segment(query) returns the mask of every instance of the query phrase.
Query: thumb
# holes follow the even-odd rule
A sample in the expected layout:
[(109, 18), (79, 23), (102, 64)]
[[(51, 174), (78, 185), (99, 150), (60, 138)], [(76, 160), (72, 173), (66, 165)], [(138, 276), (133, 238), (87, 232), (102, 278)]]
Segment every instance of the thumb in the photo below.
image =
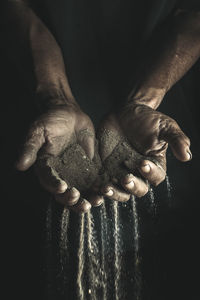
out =
[(190, 149), (190, 140), (183, 132), (180, 128), (178, 124), (173, 120), (173, 122), (167, 129), (164, 133), (161, 138), (168, 142), (170, 146), (173, 153), (177, 159), (184, 162), (184, 161), (188, 161), (192, 159), (192, 155)]
[(40, 128), (35, 129), (31, 128), (27, 136), (26, 141), (23, 146), (18, 159), (15, 164), (16, 168), (20, 171), (25, 171), (31, 167), (35, 162), (37, 158), (37, 154), (39, 150), (42, 146), (44, 144), (45, 140), (43, 132), (44, 131)]
[(89, 132), (86, 130), (85, 129), (83, 133), (82, 131), (80, 135), (79, 133), (78, 142), (85, 152), (88, 157), (92, 160), (94, 158), (95, 146), (95, 135), (90, 132)]

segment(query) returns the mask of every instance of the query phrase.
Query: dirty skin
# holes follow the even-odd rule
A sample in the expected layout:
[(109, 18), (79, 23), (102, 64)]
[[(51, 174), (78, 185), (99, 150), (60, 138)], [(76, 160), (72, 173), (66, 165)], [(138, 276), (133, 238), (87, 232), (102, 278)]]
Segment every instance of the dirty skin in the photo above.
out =
[(111, 153), (102, 163), (98, 152), (98, 142), (96, 139), (94, 159), (90, 160), (81, 146), (77, 143), (73, 142), (67, 147), (63, 153), (56, 157), (52, 156), (43, 156), (41, 155), (37, 162), (37, 169), (44, 177), (48, 176), (48, 172), (55, 170), (62, 179), (67, 183), (69, 188), (76, 187), (80, 192), (83, 197), (87, 199), (87, 196), (94, 185), (100, 191), (102, 186), (109, 182), (118, 185), (122, 178), (130, 172), (139, 176), (139, 172), (137, 170), (145, 158), (152, 161), (158, 166), (160, 165), (156, 160), (149, 157), (144, 156), (139, 153), (122, 137), (114, 148), (112, 146), (112, 142), (115, 143), (114, 137), (111, 131), (105, 130), (101, 133), (100, 142), (102, 142), (109, 139), (110, 143), (107, 143), (107, 147), (110, 147), (114, 150), (106, 149)]

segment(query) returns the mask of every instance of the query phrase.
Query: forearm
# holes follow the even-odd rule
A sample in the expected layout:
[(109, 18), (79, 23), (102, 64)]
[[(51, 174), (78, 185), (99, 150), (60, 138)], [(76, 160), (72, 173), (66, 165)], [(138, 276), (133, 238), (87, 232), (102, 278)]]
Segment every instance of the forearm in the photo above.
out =
[(175, 16), (171, 26), (167, 37), (164, 36), (165, 41), (161, 40), (164, 43), (162, 49), (165, 49), (160, 53), (154, 53), (155, 55), (149, 57), (144, 67), (141, 71), (141, 78), (136, 90), (130, 93), (128, 99), (128, 103), (145, 104), (155, 109), (159, 106), (164, 96), (171, 87), (180, 79), (184, 76), (184, 75), (200, 57), (200, 12), (181, 12)]
[(3, 16), (1, 20), (3, 31), (1, 35), (3, 47), (25, 74), (25, 76), (28, 80), (28, 83), (33, 89), (38, 106), (46, 106), (54, 104), (74, 103), (74, 99), (66, 76), (64, 62), (60, 48), (52, 35), (46, 27), (29, 6), (22, 1), (16, 1), (12, 0), (7, 2), (3, 10)]

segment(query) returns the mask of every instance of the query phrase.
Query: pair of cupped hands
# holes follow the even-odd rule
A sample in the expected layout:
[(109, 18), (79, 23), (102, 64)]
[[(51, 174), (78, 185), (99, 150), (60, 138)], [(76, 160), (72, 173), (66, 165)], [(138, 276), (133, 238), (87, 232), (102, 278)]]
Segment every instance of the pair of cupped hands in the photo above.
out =
[[(169, 144), (173, 153), (178, 160), (183, 161), (187, 161), (191, 159), (190, 142), (188, 138), (181, 130), (176, 121), (160, 112), (153, 109), (147, 105), (139, 104), (124, 105), (121, 111), (110, 113), (103, 119), (96, 133), (93, 124), (89, 116), (84, 113), (77, 104), (66, 104), (61, 105), (55, 105), (50, 107), (44, 112), (32, 123), (21, 151), (16, 166), (18, 170), (24, 171), (35, 165), (37, 175), (42, 186), (48, 191), (55, 196), (55, 199), (67, 207), (77, 212), (86, 212), (93, 206), (98, 206), (102, 204), (105, 197), (111, 200), (123, 202), (128, 201), (131, 195), (138, 197), (144, 196), (148, 191), (150, 184), (156, 186), (164, 180), (166, 175), (166, 151)], [(107, 172), (106, 181), (101, 182), (100, 178), (93, 178), (94, 182), (91, 187), (87, 197), (80, 192), (76, 186), (71, 186), (54, 167), (56, 162), (67, 148), (71, 145), (72, 141), (81, 146), (89, 160), (93, 161), (96, 154), (99, 155), (102, 166), (104, 165), (113, 152), (117, 150), (124, 142), (138, 154), (132, 163), (131, 158), (124, 155), (117, 166), (118, 156), (114, 157), (114, 163), (116, 168), (112, 169), (112, 165), (104, 168)], [(46, 175), (43, 177), (44, 169), (40, 171), (40, 164), (37, 164), (38, 160), (44, 160), (46, 164)], [(121, 175), (113, 173), (118, 168), (123, 168)], [(81, 171), (77, 165), (77, 174), (81, 175)], [(96, 147), (96, 137), (98, 141), (98, 147)]]

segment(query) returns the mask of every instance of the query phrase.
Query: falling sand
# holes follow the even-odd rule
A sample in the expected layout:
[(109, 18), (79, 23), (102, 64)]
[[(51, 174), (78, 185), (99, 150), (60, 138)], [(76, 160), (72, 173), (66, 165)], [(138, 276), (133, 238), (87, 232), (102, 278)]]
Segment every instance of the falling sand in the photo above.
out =
[[(78, 242), (77, 249), (72, 249), (77, 252), (77, 261), (76, 290), (77, 300), (96, 300), (100, 299), (105, 300), (123, 300), (123, 290), (121, 284), (125, 275), (122, 271), (123, 237), (121, 228), (120, 209), (119, 203), (114, 201), (110, 203), (108, 212), (105, 202), (100, 208), (94, 208), (88, 213), (79, 215), (79, 219), (77, 231), (78, 235)], [(102, 135), (102, 139), (106, 136), (110, 135), (111, 142), (107, 144), (108, 149), (105, 151), (110, 151), (102, 166), (97, 151), (93, 160), (89, 159), (80, 145), (76, 143), (72, 143), (58, 158), (48, 157), (42, 157), (36, 165), (45, 177), (49, 171), (55, 170), (63, 180), (65, 180), (70, 187), (74, 186), (79, 189), (82, 195), (87, 195), (88, 191), (98, 178), (102, 184), (109, 182), (114, 178), (118, 181), (131, 170), (134, 174), (143, 159), (150, 159), (141, 155), (132, 148), (127, 141), (120, 139), (111, 152), (110, 149), (114, 140), (113, 134), (107, 131)], [(127, 211), (131, 209), (133, 243), (134, 263), (133, 267), (134, 271), (134, 283), (135, 291), (132, 299), (141, 300), (141, 291), (142, 285), (141, 278), (139, 248), (139, 231), (138, 216), (135, 198), (132, 195)], [(61, 270), (71, 263), (69, 255), (69, 244), (68, 233), (70, 229), (71, 212), (65, 207), (61, 215), (60, 228), (60, 240), (59, 245)], [(51, 210), (49, 207), (47, 215), (48, 233), (52, 230), (50, 226), (51, 220), (50, 216)], [(150, 190), (150, 199), (151, 205), (155, 210), (154, 194)], [(151, 160), (159, 166), (159, 163), (151, 159)], [(67, 279), (63, 282), (67, 284)], [(114, 290), (110, 289), (112, 285)], [(96, 142), (96, 150), (98, 145)], [(98, 214), (94, 212), (98, 210)]]
[(101, 274), (102, 292), (102, 300), (106, 300), (107, 298), (108, 289), (107, 284), (107, 273), (106, 266), (107, 258), (106, 251), (108, 244), (107, 246), (108, 234), (107, 217), (106, 206), (105, 208), (105, 203), (103, 203), (100, 209), (100, 218), (101, 242)]
[(84, 253), (84, 216), (85, 218), (84, 214), (82, 214), (80, 215), (79, 234), (79, 245), (77, 253), (78, 262), (78, 266), (77, 283), (77, 289), (78, 299), (83, 300), (85, 299), (84, 293), (83, 278), (84, 262), (85, 258)]
[(97, 241), (95, 235), (94, 228), (94, 224), (93, 217), (90, 211), (86, 214), (87, 220), (86, 224), (87, 234), (87, 246), (88, 264), (88, 268), (89, 272), (88, 276), (89, 280), (88, 293), (91, 297), (91, 299), (97, 299), (97, 295), (96, 295), (98, 284), (98, 276), (100, 273), (100, 266), (96, 252), (98, 249)]
[(114, 242), (114, 270), (115, 274), (114, 279), (115, 297), (116, 300), (120, 300), (121, 298), (120, 280), (121, 278), (121, 260), (120, 237), (120, 230), (119, 221), (120, 223), (119, 215), (119, 211), (118, 202), (114, 201), (112, 204), (113, 210), (113, 218), (114, 228), (113, 232)]
[(135, 198), (134, 196), (131, 196), (132, 211), (133, 223), (134, 224), (133, 228), (134, 232), (133, 231), (134, 247), (134, 278), (135, 284), (134, 299), (136, 300), (140, 300), (141, 298), (142, 279), (141, 274), (140, 266), (139, 247), (139, 231), (138, 216)]

